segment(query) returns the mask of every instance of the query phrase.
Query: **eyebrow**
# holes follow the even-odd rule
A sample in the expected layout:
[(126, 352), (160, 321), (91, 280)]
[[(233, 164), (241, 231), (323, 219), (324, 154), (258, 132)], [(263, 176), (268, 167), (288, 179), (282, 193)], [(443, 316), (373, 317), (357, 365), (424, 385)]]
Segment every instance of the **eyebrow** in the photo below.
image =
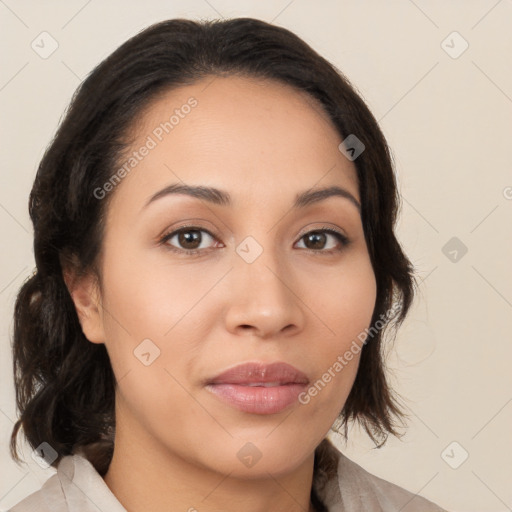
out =
[[(200, 199), (205, 200), (213, 204), (223, 206), (229, 206), (232, 204), (230, 195), (225, 191), (220, 190), (216, 188), (204, 186), (194, 186), (176, 183), (168, 186), (152, 195), (143, 208), (145, 208), (150, 204), (159, 199), (166, 196), (176, 194), (181, 194)], [(310, 189), (296, 195), (296, 197), (293, 205), (293, 209), (299, 209), (317, 203), (330, 197), (340, 197), (346, 199), (354, 205), (360, 213), (361, 206), (357, 199), (347, 190), (338, 186), (331, 186), (323, 188), (315, 189)]]

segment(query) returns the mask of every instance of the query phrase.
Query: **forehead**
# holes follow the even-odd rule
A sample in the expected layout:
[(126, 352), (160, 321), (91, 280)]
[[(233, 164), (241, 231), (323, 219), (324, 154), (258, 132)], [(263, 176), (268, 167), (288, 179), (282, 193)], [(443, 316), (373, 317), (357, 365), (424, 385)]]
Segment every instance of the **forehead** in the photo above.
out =
[(281, 199), (286, 190), (311, 188), (317, 185), (343, 185), (359, 198), (355, 166), (341, 154), (338, 148), (342, 138), (318, 101), (304, 92), (275, 81), (241, 77), (208, 77), (192, 85), (183, 86), (162, 93), (149, 104), (133, 126), (130, 153), (123, 158), (125, 163), (131, 152), (148, 147), (124, 182), (130, 182), (134, 193), (147, 198), (159, 186), (178, 181), (196, 185), (209, 185), (230, 190), (235, 198), (238, 192), (272, 196), (271, 188), (280, 191)]

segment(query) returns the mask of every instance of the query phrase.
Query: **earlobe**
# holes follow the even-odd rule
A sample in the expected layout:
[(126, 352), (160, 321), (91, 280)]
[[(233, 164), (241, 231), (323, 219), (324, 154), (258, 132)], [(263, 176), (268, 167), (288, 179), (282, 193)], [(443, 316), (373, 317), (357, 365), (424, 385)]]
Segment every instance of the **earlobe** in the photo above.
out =
[(82, 330), (87, 339), (93, 343), (104, 343), (105, 339), (103, 324), (103, 317), (101, 303), (101, 299), (96, 278), (91, 271), (86, 275), (78, 276), (73, 272), (66, 268), (63, 272), (63, 277), (75, 307)]

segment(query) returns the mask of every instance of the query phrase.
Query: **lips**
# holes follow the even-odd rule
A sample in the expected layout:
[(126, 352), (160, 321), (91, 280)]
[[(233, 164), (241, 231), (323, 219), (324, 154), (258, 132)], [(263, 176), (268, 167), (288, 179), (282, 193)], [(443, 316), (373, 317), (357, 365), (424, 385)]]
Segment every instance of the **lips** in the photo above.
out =
[(287, 363), (278, 362), (270, 364), (250, 363), (239, 365), (228, 370), (209, 381), (210, 384), (255, 385), (253, 386), (266, 385), (307, 384), (308, 380), (307, 376), (302, 372)]
[(283, 362), (271, 363), (273, 364), (248, 363), (236, 366), (220, 374), (207, 382), (206, 389), (211, 392), (222, 401), (235, 408), (247, 413), (258, 414), (275, 414), (287, 408), (297, 401), (297, 397), (307, 386), (309, 381), (306, 375), (295, 367)]

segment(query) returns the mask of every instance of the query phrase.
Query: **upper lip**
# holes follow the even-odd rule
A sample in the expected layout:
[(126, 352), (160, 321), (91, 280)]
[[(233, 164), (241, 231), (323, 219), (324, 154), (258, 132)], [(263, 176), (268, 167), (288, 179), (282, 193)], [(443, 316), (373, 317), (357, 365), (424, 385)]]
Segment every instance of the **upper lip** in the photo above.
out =
[(277, 362), (269, 364), (253, 362), (249, 362), (235, 366), (225, 371), (208, 381), (208, 384), (230, 384), (241, 385), (273, 383), (277, 385), (296, 384), (308, 384), (309, 380), (305, 374), (293, 366), (283, 362)]

